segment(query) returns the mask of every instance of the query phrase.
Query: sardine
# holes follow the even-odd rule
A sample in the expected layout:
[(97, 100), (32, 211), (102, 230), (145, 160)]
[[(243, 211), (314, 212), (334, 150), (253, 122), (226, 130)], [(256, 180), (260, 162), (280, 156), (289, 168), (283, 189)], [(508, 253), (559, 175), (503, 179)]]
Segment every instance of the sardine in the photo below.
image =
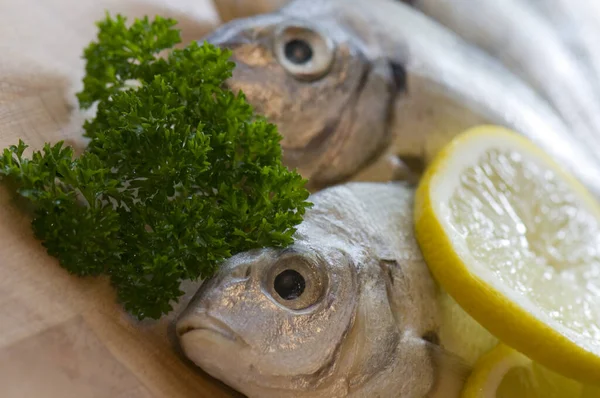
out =
[(532, 6), (551, 23), (562, 39), (580, 60), (585, 61), (592, 76), (596, 89), (600, 91), (600, 54), (598, 50), (600, 46), (600, 4), (595, 0), (527, 0), (528, 4)]
[(587, 132), (570, 129), (552, 107), (532, 88), (492, 57), (461, 39), (454, 33), (410, 6), (394, 0), (295, 0), (271, 13), (235, 20), (221, 26), (205, 39), (214, 44), (232, 49), (236, 69), (227, 84), (236, 91), (241, 89), (255, 109), (277, 125), (282, 135), (284, 161), (288, 167), (297, 169), (309, 182), (309, 188), (315, 190), (351, 179), (379, 181), (417, 176), (436, 153), (457, 134), (471, 127), (485, 123), (503, 125), (528, 137), (560, 162), (600, 197), (600, 152), (595, 140)]
[[(430, 17), (443, 24), (468, 42), (481, 48), (501, 62), (544, 96), (568, 124), (570, 130), (589, 134), (589, 141), (594, 143), (597, 148), (600, 144), (600, 95), (595, 84), (595, 78), (586, 67), (584, 58), (578, 58), (561, 39), (561, 33), (526, 0), (477, 0), (412, 0), (411, 4)], [(549, 0), (538, 0), (540, 4)]]
[[(183, 353), (208, 373), (250, 397), (270, 398), (369, 397), (393, 398), (457, 397), (475, 358), (495, 345), (498, 341), (457, 306), (444, 306), (442, 302), (448, 297), (434, 282), (414, 236), (413, 213), (414, 189), (401, 182), (378, 183), (351, 182), (322, 190), (310, 196), (313, 207), (307, 211), (291, 246), (279, 249), (267, 248), (236, 255), (222, 265), (218, 274), (203, 284), (175, 323)], [(456, 336), (456, 330), (469, 331), (469, 342), (452, 341), (446, 336)]]

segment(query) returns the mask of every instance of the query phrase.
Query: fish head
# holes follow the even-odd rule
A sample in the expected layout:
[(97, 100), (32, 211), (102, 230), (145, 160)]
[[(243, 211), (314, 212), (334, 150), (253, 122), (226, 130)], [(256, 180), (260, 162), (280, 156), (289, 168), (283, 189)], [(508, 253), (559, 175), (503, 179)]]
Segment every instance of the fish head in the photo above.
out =
[(340, 342), (352, 322), (356, 290), (354, 270), (344, 253), (315, 251), (299, 245), (294, 245), (284, 249), (263, 249), (235, 255), (223, 264), (218, 274), (204, 283), (176, 322), (176, 329), (182, 349), (186, 356), (208, 373), (244, 393), (253, 392), (258, 396), (291, 396), (320, 379), (334, 361)]
[[(438, 346), (437, 334), (429, 332), (430, 321), (412, 320), (418, 306), (411, 308), (412, 296), (429, 295), (407, 286), (404, 313), (394, 313), (390, 289), (391, 272), (382, 267), (363, 249), (352, 248), (348, 250), (296, 243), (285, 249), (261, 249), (239, 254), (226, 261), (215, 276), (205, 282), (176, 321), (176, 331), (182, 351), (192, 362), (209, 374), (250, 397), (347, 397), (351, 391), (382, 396), (392, 391), (403, 396), (454, 397), (449, 391), (460, 392), (467, 370)], [(405, 278), (401, 283), (396, 279), (396, 287), (410, 281)]]
[(329, 186), (349, 178), (379, 156), (391, 140), (388, 126), (394, 97), (401, 83), (397, 77), (403, 75), (400, 70), (383, 59), (373, 59), (354, 33), (334, 18), (312, 14), (290, 13), (285, 8), (276, 12), (231, 21), (217, 28), (205, 40), (217, 46), (232, 50), (231, 60), (237, 65), (225, 84), (235, 92), (242, 91), (257, 113), (276, 125), (282, 137), (283, 160), (287, 167), (295, 169), (309, 180), (309, 188)]

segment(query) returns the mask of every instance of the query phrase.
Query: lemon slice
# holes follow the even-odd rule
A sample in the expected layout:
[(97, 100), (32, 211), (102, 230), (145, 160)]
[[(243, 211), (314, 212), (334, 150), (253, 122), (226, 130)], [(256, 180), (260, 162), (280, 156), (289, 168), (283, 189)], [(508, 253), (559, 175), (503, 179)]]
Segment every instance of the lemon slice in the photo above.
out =
[(517, 398), (521, 397), (532, 398), (585, 398), (600, 397), (600, 388), (585, 385), (549, 370), (514, 350), (501, 344), (484, 355), (479, 359), (464, 387), (461, 398)]
[(471, 316), (498, 339), (547, 368), (574, 379), (600, 385), (600, 206), (584, 187), (552, 161), (548, 156), (522, 136), (500, 127), (482, 126), (463, 133), (442, 150), (427, 169), (417, 191), (415, 206), (416, 235), (425, 259), (435, 277), (442, 287)]

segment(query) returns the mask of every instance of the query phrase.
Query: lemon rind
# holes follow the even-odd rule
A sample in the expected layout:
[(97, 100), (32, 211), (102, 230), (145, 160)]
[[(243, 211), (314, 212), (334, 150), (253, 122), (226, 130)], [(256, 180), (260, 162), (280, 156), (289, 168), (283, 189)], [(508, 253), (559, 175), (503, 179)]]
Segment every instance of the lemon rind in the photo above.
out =
[(527, 367), (531, 366), (532, 362), (529, 358), (519, 354), (509, 347), (503, 344), (499, 344), (494, 348), (486, 353), (477, 361), (474, 371), (468, 379), (461, 394), (461, 398), (474, 398), (495, 396), (497, 390), (506, 374), (512, 369), (516, 367)]

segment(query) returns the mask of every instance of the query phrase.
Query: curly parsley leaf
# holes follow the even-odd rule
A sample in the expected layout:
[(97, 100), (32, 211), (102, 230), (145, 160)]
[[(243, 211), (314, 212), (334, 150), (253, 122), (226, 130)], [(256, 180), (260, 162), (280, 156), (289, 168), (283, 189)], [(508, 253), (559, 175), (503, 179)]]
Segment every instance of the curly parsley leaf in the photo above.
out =
[[(211, 277), (222, 260), (236, 253), (260, 247), (289, 245), (297, 226), (310, 204), (304, 178), (283, 166), (279, 135), (276, 126), (255, 114), (242, 93), (235, 94), (223, 87), (223, 82), (231, 76), (234, 64), (229, 61), (230, 52), (205, 43), (193, 43), (182, 49), (171, 49), (181, 40), (174, 20), (157, 17), (152, 22), (146, 17), (127, 27), (125, 18), (119, 15), (113, 19), (108, 15), (99, 24), (98, 40), (85, 48), (86, 72), (83, 91), (77, 94), (82, 109), (98, 104), (95, 117), (85, 122), (84, 128), (90, 141), (84, 153), (76, 159), (71, 148), (47, 144), (28, 159), (23, 155), (28, 145), (22, 142), (4, 150), (0, 159), (0, 174), (17, 184), (19, 194), (34, 203), (35, 212), (32, 224), (35, 235), (64, 268), (79, 276), (108, 274), (120, 301), (128, 311), (139, 318), (158, 318), (172, 309), (172, 305), (183, 293), (179, 287), (182, 280)], [(171, 50), (167, 56), (158, 56), (165, 49)]]

